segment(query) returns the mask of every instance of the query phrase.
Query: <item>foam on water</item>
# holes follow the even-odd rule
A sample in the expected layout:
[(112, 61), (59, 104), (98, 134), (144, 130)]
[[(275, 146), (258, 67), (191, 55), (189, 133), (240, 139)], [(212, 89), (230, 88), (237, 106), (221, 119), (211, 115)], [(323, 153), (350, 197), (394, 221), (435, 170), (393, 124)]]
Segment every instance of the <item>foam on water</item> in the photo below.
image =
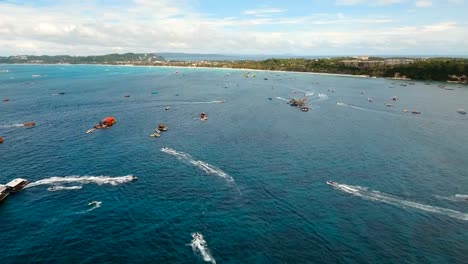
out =
[(468, 202), (468, 195), (462, 194), (456, 194), (452, 196), (440, 196), (436, 195), (435, 197), (439, 199), (450, 200), (448, 201), (459, 202)]
[(133, 181), (136, 178), (132, 175), (128, 175), (126, 176), (120, 176), (116, 177), (108, 176), (74, 176), (56, 177), (52, 177), (34, 182), (29, 184), (24, 188), (29, 188), (42, 185), (52, 185), (72, 183), (88, 184), (93, 183), (100, 185), (107, 184), (112, 185), (116, 185)]
[(427, 212), (440, 214), (448, 216), (454, 218), (462, 220), (468, 221), (468, 214), (464, 213), (458, 211), (445, 208), (427, 205), (402, 199), (398, 197), (377, 191), (368, 189), (364, 187), (336, 183), (332, 186), (338, 190), (346, 193), (361, 197), (364, 199), (374, 201), (380, 202), (403, 208), (414, 208), (423, 211)]
[(62, 186), (58, 185), (60, 186), (53, 186), (48, 188), (47, 190), (52, 192), (54, 191), (71, 190), (77, 190), (82, 189), (82, 186), (81, 185), (75, 186)]
[(234, 179), (229, 175), (220, 169), (216, 167), (205, 162), (199, 160), (195, 160), (192, 156), (183, 152), (179, 152), (173, 149), (166, 147), (165, 147), (160, 150), (163, 152), (172, 155), (183, 161), (195, 166), (196, 167), (204, 171), (205, 173), (215, 175), (221, 177), (230, 182), (234, 182)]
[(202, 257), (205, 262), (209, 262), (213, 264), (217, 263), (211, 254), (206, 242), (204, 239), (202, 234), (198, 233), (191, 233), (193, 240), (192, 238), (191, 244), (190, 244), (194, 252), (198, 252)]

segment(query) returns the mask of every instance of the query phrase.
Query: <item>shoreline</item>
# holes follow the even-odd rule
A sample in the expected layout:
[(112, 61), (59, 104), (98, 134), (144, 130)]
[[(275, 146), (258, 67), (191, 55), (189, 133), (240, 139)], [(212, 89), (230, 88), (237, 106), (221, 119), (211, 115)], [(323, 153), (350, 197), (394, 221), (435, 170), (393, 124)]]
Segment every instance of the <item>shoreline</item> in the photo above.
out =
[[(115, 64), (64, 64), (52, 63), (48, 64), (30, 63), (15, 63), (11, 64), (0, 64), (1, 65), (29, 65), (29, 66), (33, 65), (56, 66), (71, 66), (75, 65), (82, 66), (100, 66), (123, 67), (148, 67), (171, 68), (179, 68), (202, 69), (207, 69), (228, 70), (245, 71), (268, 72), (284, 73), (307, 74), (318, 75), (331, 76), (342, 77), (365, 78), (374, 78), (367, 75), (358, 75), (346, 74), (332, 73), (310, 72), (291, 71), (271, 70), (254, 69), (244, 68), (217, 67), (193, 66), (185, 66), (163, 65), (145, 65), (125, 64), (121, 65)], [(384, 77), (374, 77), (377, 78), (386, 78)]]

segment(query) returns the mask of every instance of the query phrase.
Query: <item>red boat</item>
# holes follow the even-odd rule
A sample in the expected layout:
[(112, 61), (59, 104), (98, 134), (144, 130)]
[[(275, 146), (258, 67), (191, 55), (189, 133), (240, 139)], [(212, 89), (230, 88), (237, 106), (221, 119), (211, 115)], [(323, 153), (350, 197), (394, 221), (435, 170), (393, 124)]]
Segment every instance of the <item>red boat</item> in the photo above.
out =
[(23, 126), (28, 127), (32, 127), (36, 125), (36, 123), (34, 122), (26, 122), (28, 123), (24, 123)]

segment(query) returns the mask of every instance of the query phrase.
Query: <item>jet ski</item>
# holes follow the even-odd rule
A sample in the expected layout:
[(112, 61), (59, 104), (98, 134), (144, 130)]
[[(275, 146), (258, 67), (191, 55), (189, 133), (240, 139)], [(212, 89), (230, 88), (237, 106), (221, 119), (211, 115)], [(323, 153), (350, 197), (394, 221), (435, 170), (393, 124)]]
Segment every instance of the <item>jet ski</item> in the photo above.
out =
[(46, 190), (51, 191), (56, 191), (58, 189), (57, 186), (53, 186), (51, 187), (50, 187)]
[(329, 185), (334, 186), (336, 186), (336, 183), (330, 180), (329, 179), (326, 183)]
[(137, 177), (132, 175), (131, 178), (132, 176), (132, 180), (137, 180), (138, 178)]
[(97, 201), (93, 201), (89, 203), (88, 202), (88, 206), (96, 206), (100, 205), (101, 202)]

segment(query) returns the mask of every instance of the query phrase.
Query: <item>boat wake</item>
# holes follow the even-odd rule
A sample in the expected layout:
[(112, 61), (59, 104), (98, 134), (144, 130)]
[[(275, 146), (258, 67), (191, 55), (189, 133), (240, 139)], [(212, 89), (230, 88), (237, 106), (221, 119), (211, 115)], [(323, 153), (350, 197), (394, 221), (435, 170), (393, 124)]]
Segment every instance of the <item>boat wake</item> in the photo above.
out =
[(93, 206), (89, 209), (85, 211), (87, 212), (90, 212), (96, 209), (101, 207), (102, 202), (100, 201), (94, 201), (94, 203), (93, 201), (91, 205)]
[(0, 125), (0, 128), (7, 128), (20, 127), (24, 127), (24, 124), (12, 124), (10, 125)]
[(202, 235), (203, 234), (197, 233), (192, 233), (192, 238), (193, 238), (190, 245), (191, 245), (192, 249), (194, 252), (198, 252), (202, 257), (205, 262), (209, 262), (213, 264), (217, 263), (211, 254), (210, 251), (207, 246), (207, 244)]
[(369, 189), (364, 187), (348, 185), (344, 184), (334, 183), (332, 186), (336, 189), (343, 192), (353, 195), (358, 196), (364, 199), (374, 201), (385, 203), (391, 205), (402, 208), (412, 208), (431, 213), (434, 213), (443, 215), (462, 220), (468, 221), (468, 214), (464, 213), (458, 211), (445, 208), (427, 205), (398, 198), (392, 195)]
[(282, 100), (288, 102), (290, 101), (286, 99), (281, 97), (274, 97), (277, 99)]
[[(93, 183), (95, 184), (102, 185), (106, 184), (115, 186), (124, 183), (130, 182), (136, 179), (136, 177), (132, 175), (125, 176), (114, 177), (108, 176), (75, 176), (57, 177), (53, 177), (40, 180), (29, 184), (24, 188), (29, 188), (42, 185), (55, 185), (72, 183), (87, 184)], [(70, 186), (73, 187), (78, 187), (76, 186)]]
[(205, 162), (199, 160), (195, 160), (191, 155), (181, 152), (179, 152), (170, 148), (166, 147), (165, 147), (160, 150), (163, 152), (172, 155), (185, 162), (195, 166), (196, 167), (204, 171), (205, 173), (215, 175), (220, 177), (228, 181), (229, 182), (234, 182), (234, 179), (229, 175), (220, 169), (216, 167)]
[(335, 103), (340, 106), (348, 107), (359, 110), (366, 111), (371, 111), (371, 110), (359, 107), (353, 105), (340, 102)]
[(63, 186), (57, 185), (59, 186), (53, 186), (48, 188), (47, 190), (52, 192), (54, 191), (71, 190), (78, 190), (82, 189), (82, 186), (81, 185), (75, 186)]
[(447, 200), (455, 202), (468, 202), (468, 195), (460, 194), (456, 194), (452, 196), (440, 196), (436, 195), (435, 197), (439, 199)]

